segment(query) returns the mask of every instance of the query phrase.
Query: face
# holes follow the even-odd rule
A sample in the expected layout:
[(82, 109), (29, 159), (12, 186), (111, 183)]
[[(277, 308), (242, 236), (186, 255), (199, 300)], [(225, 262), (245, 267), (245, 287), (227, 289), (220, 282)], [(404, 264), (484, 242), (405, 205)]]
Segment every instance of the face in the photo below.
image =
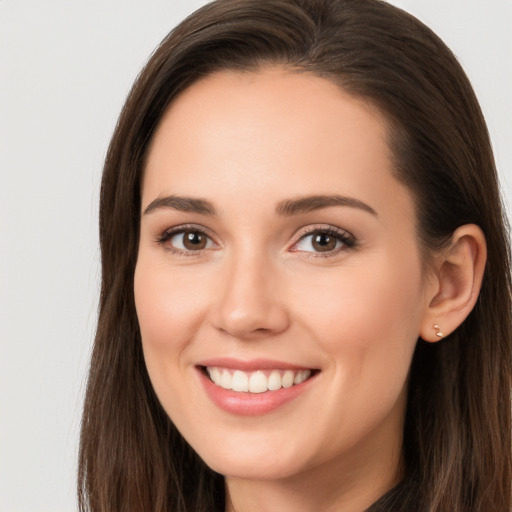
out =
[(417, 240), (414, 204), (408, 190), (394, 178), (385, 122), (373, 107), (351, 97), (326, 79), (274, 69), (251, 73), (216, 73), (191, 86), (175, 100), (163, 118), (151, 145), (143, 182), (140, 242), (135, 278), (135, 299), (147, 369), (161, 404), (186, 439), (211, 468), (229, 477), (279, 479), (310, 471), (350, 471), (368, 474), (399, 463), (408, 369), (428, 301)]

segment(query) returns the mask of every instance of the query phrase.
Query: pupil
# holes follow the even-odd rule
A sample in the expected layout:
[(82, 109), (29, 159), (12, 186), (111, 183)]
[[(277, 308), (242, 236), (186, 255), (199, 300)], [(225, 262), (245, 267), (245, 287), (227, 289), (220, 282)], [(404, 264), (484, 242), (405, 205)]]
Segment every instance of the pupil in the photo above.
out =
[(201, 233), (197, 232), (186, 232), (184, 238), (184, 246), (189, 249), (193, 249), (196, 250), (204, 248), (206, 244), (206, 239)]
[(316, 234), (313, 240), (313, 244), (314, 248), (320, 252), (324, 252), (329, 251), (334, 249), (336, 245), (336, 239), (330, 235), (325, 233)]

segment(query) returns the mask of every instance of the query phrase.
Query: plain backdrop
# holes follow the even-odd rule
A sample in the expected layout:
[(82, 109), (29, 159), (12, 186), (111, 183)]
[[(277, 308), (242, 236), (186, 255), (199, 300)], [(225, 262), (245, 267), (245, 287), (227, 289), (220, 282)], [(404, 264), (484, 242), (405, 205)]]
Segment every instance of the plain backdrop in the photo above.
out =
[[(97, 229), (98, 197), (102, 163), (120, 108), (136, 75), (155, 46), (177, 22), (205, 2), (201, 0), (89, 0), (0, 0), (0, 512), (76, 512), (75, 479), (80, 416), (87, 368), (95, 326), (100, 271)], [(459, 57), (476, 90), (490, 129), (507, 204), (512, 195), (512, 0), (393, 0), (395, 4), (411, 12), (436, 31)]]

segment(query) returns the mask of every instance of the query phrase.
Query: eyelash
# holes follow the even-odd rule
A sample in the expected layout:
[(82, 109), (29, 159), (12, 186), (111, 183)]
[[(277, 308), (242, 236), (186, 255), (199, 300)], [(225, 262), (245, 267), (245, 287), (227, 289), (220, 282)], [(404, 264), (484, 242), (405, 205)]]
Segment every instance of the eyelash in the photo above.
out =
[(175, 236), (181, 234), (185, 234), (186, 232), (197, 233), (205, 237), (216, 245), (213, 238), (205, 228), (197, 225), (181, 225), (166, 230), (157, 238), (156, 242), (164, 247), (169, 252), (180, 256), (191, 257), (197, 256), (202, 253), (204, 249), (196, 250), (185, 250), (179, 249), (167, 243)]
[(355, 249), (357, 246), (357, 241), (353, 235), (346, 231), (332, 226), (328, 227), (318, 226), (310, 226), (299, 233), (296, 240), (292, 246), (293, 247), (297, 246), (300, 242), (305, 240), (307, 237), (311, 237), (318, 234), (327, 235), (333, 237), (343, 246), (324, 252), (308, 251), (292, 250), (292, 252), (302, 252), (309, 255), (306, 257), (321, 258), (326, 258), (335, 256), (345, 250)]
[[(346, 231), (334, 227), (310, 226), (299, 233), (291, 247), (290, 252), (300, 252), (309, 255), (306, 257), (320, 257), (325, 258), (335, 256), (341, 251), (354, 249), (358, 246), (355, 237)], [(204, 227), (196, 225), (181, 225), (166, 230), (157, 238), (156, 243), (164, 247), (167, 251), (180, 256), (192, 257), (200, 255), (207, 248), (195, 250), (185, 250), (174, 247), (168, 243), (174, 236), (188, 232), (199, 234), (206, 237), (209, 241), (218, 246), (211, 235)], [(308, 237), (320, 234), (334, 237), (342, 246), (325, 252), (293, 250), (293, 248)]]

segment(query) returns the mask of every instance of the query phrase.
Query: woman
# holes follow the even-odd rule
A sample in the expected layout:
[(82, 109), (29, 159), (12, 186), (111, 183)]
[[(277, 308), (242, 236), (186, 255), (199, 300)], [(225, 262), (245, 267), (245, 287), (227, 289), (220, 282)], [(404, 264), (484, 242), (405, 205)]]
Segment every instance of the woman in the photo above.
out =
[(112, 140), (103, 175), (100, 216), (103, 274), (100, 314), (85, 405), (81, 441), (79, 487), (82, 510), (227, 511), (261, 510), (476, 511), (510, 511), (510, 280), (508, 247), (492, 154), (482, 114), (465, 75), (451, 53), (432, 32), (408, 14), (377, 0), (296, 0), (284, 1), (220, 0), (197, 11), (164, 40), (141, 73), (127, 101)]

